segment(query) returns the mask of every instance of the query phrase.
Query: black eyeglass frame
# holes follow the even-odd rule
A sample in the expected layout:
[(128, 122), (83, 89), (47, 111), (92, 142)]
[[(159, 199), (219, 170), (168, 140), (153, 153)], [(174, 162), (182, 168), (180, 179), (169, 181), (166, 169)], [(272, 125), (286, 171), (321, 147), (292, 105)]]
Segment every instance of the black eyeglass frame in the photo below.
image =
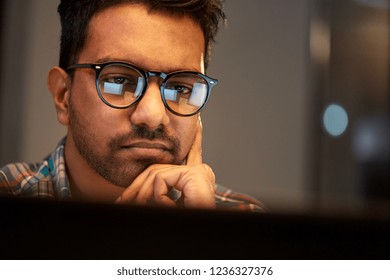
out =
[[(121, 62), (111, 61), (112, 62), (100, 63), (89, 63), (73, 64), (66, 68), (67, 71), (79, 68), (90, 68), (95, 70), (96, 77), (95, 78), (96, 89), (98, 94), (100, 98), (104, 103), (110, 107), (117, 109), (125, 109), (130, 107), (137, 103), (144, 95), (147, 89), (148, 85), (148, 79), (151, 77), (159, 77), (163, 79), (163, 80), (160, 86), (160, 94), (163, 102), (166, 108), (172, 113), (176, 115), (185, 117), (194, 115), (200, 112), (205, 106), (208, 101), (212, 88), (218, 84), (218, 80), (207, 76), (199, 72), (186, 70), (182, 71), (178, 71), (167, 73), (155, 71), (146, 71), (134, 65), (125, 62)], [(99, 79), (101, 71), (106, 67), (113, 65), (118, 65), (130, 68), (132, 68), (141, 74), (145, 81), (145, 85), (141, 93), (131, 104), (124, 106), (118, 106), (110, 104), (102, 95), (99, 84)], [(206, 98), (202, 106), (192, 113), (188, 114), (182, 114), (177, 112), (170, 108), (168, 104), (164, 95), (165, 84), (168, 79), (177, 74), (194, 74), (199, 76), (207, 82), (207, 93)]]

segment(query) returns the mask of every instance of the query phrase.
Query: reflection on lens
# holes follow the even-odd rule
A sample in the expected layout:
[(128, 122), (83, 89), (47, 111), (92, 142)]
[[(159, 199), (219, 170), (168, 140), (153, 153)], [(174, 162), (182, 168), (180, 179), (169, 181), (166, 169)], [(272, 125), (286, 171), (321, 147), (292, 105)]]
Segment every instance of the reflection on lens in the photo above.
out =
[(204, 103), (206, 99), (207, 93), (207, 86), (206, 84), (198, 83), (194, 83), (194, 85), (191, 96), (189, 100), (189, 104), (196, 107), (200, 108)]
[(121, 84), (112, 83), (108, 82), (104, 82), (104, 87), (103, 92), (107, 94), (111, 94), (120, 95), (122, 94), (123, 85)]

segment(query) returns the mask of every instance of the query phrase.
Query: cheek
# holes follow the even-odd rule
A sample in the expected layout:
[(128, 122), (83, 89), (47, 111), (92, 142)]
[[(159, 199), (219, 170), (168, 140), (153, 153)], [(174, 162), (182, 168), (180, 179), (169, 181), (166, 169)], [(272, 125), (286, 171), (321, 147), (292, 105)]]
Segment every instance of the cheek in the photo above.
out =
[(83, 112), (87, 116), (95, 117), (99, 108), (100, 102), (92, 76), (85, 73), (78, 73), (80, 74), (75, 74), (72, 85), (72, 92), (71, 97), (73, 106), (76, 108), (78, 112)]
[(197, 129), (197, 124), (198, 116), (193, 116), (195, 117), (179, 117), (182, 118), (175, 126), (175, 128), (177, 132), (177, 137), (180, 141), (181, 145), (181, 149), (180, 153), (182, 158), (184, 159), (187, 155), (192, 146), (192, 145), (194, 141)]
[(99, 139), (105, 139), (111, 135), (115, 135), (115, 132), (120, 129), (119, 123), (126, 123), (120, 120), (121, 118), (125, 119), (127, 118), (125, 110), (117, 110), (110, 107), (103, 103), (103, 102), (98, 95), (95, 84), (90, 80), (86, 79), (84, 76), (88, 77), (88, 75), (84, 75), (80, 78), (75, 78), (72, 88), (71, 98), (73, 110), (77, 115), (79, 120), (88, 127), (88, 132), (92, 134)]

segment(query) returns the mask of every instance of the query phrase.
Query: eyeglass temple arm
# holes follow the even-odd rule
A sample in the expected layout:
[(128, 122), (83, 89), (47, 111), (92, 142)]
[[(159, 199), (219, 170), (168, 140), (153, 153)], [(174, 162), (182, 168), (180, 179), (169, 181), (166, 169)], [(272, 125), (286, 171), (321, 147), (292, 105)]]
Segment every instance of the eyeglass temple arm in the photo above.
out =
[(67, 66), (67, 70), (71, 69), (82, 68), (90, 68), (97, 69), (101, 68), (101, 66), (93, 64), (74, 64), (72, 65), (68, 67)]

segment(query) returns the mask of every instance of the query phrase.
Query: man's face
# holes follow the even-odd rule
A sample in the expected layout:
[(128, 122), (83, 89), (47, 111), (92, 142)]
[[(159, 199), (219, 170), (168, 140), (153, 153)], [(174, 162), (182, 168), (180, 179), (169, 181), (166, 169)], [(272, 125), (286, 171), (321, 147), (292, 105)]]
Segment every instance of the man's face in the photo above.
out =
[[(96, 172), (115, 185), (126, 187), (150, 164), (159, 163), (182, 164), (186, 157), (195, 137), (198, 116), (186, 117), (177, 116), (167, 111), (161, 98), (159, 86), (161, 81), (157, 78), (151, 78), (147, 89), (143, 97), (138, 103), (127, 109), (115, 109), (103, 104), (97, 93), (95, 83), (95, 71), (91, 69), (76, 69), (74, 75), (71, 91), (68, 135), (75, 144), (77, 151)], [(199, 25), (189, 18), (172, 16), (155, 12), (149, 13), (144, 6), (126, 4), (106, 9), (91, 19), (85, 46), (80, 55), (78, 63), (98, 63), (110, 61), (124, 61), (138, 66), (143, 69), (169, 73), (178, 70), (191, 70), (203, 72), (204, 40), (203, 33)]]

